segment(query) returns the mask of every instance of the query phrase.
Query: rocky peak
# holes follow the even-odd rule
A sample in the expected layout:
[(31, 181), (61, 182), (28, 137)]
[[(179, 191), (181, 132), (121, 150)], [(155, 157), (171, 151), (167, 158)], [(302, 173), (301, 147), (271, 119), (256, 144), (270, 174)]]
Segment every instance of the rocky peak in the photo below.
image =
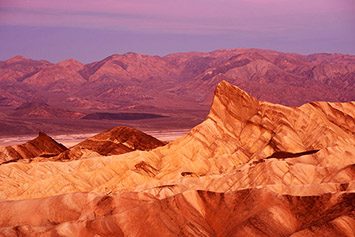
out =
[(123, 127), (119, 126), (103, 132), (96, 135), (72, 147), (68, 150), (53, 158), (55, 160), (72, 160), (83, 159), (99, 155), (104, 156), (121, 154), (129, 152), (136, 150), (151, 150), (160, 146), (166, 145), (165, 143), (143, 132), (133, 128), (127, 127)]
[(224, 114), (224, 117), (231, 116), (238, 118), (240, 120), (245, 121), (255, 114), (256, 114), (259, 108), (259, 101), (255, 98), (251, 96), (246, 92), (237, 87), (232, 85), (225, 81), (221, 81), (217, 86), (214, 92), (214, 97), (210, 112), (209, 117), (218, 117)]
[[(34, 154), (39, 153), (35, 156), (45, 153), (56, 154), (68, 149), (65, 146), (57, 142), (52, 138), (45, 133), (43, 132), (39, 132), (38, 136), (34, 139), (22, 145), (29, 148), (33, 148), (34, 149), (30, 151)], [(30, 158), (34, 158), (32, 157), (27, 157)]]
[(26, 57), (17, 55), (18, 56), (15, 56), (7, 60), (6, 59), (6, 63), (10, 63), (10, 64), (19, 62), (24, 61), (30, 61), (32, 60)]
[(32, 143), (34, 141), (38, 141), (36, 140), (43, 142), (53, 142), (58, 143), (54, 141), (56, 140), (54, 140), (49, 136), (45, 133), (43, 132), (39, 132), (38, 136), (33, 140), (32, 139)]
[(77, 71), (81, 70), (84, 66), (84, 64), (74, 59), (67, 59), (69, 60), (65, 60), (61, 62), (57, 63), (57, 65), (59, 65), (63, 67), (68, 69), (72, 69), (76, 71)]
[(4, 147), (0, 147), (0, 164), (12, 162), (22, 160), (20, 161), (26, 160), (30, 160), (33, 158), (40, 156), (45, 157), (49, 157), (54, 156), (68, 149), (63, 145), (57, 142), (49, 136), (43, 132), (39, 132), (38, 136), (34, 139), (20, 145), (8, 146)]

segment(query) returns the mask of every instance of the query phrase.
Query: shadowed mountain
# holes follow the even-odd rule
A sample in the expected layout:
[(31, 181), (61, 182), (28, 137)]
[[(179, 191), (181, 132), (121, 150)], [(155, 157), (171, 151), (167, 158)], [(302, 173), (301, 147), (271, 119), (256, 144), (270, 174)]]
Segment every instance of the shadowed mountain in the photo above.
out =
[(33, 102), (31, 103), (26, 103), (15, 109), (15, 111), (11, 114), (10, 115), (15, 117), (34, 118), (71, 118), (76, 119), (84, 117), (85, 115), (81, 113), (57, 108), (51, 106), (45, 103), (37, 102)]
[(66, 147), (52, 139), (52, 138), (45, 134), (40, 132), (37, 138), (20, 145), (8, 146), (4, 147), (0, 147), (0, 164), (3, 164), (11, 162), (30, 160), (33, 158), (40, 156), (45, 157), (49, 157), (57, 155), (67, 149)]
[(79, 235), (93, 236), (97, 235), (138, 236), (158, 235), (169, 236), (317, 236), (353, 236), (355, 232), (354, 192), (355, 188), (355, 102), (341, 103), (315, 102), (296, 107), (287, 107), (258, 100), (239, 88), (223, 81), (216, 87), (210, 112), (206, 120), (194, 128), (186, 135), (164, 146), (148, 151), (134, 151), (119, 155), (106, 156), (98, 154), (90, 158), (66, 162), (11, 163), (0, 166), (0, 207), (5, 211), (0, 214), (0, 232), (5, 235), (24, 234), (34, 236), (39, 234), (72, 236)]
[(104, 156), (116, 155), (125, 153), (137, 150), (151, 150), (166, 144), (162, 142), (155, 138), (136, 129), (127, 127), (116, 127), (111, 129), (104, 132), (98, 134), (72, 147), (68, 150), (62, 153), (55, 157), (52, 157), (51, 160), (58, 160), (63, 161), (70, 160), (74, 160), (93, 157)]
[(113, 120), (137, 120), (154, 118), (158, 118), (167, 117), (161, 115), (145, 113), (91, 113), (81, 118), (83, 119), (87, 119), (100, 120), (104, 119)]

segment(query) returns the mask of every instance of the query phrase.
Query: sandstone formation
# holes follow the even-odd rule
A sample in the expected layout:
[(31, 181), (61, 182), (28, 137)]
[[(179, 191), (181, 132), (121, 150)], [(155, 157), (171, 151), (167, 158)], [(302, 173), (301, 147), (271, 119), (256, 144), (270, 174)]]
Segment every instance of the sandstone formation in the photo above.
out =
[(27, 161), (27, 162), (36, 157), (48, 157), (55, 156), (64, 151), (68, 149), (61, 144), (57, 142), (47, 135), (41, 132), (40, 132), (37, 138), (20, 145), (8, 146), (4, 147), (0, 147), (0, 165), (11, 162), (22, 161)]
[(0, 208), (5, 211), (0, 214), (0, 232), (7, 236), (24, 234), (29, 236), (46, 235), (75, 236), (79, 235), (92, 236), (121, 236), (125, 235), (140, 236), (178, 236), (354, 236), (355, 232), (355, 102), (341, 103), (315, 102), (296, 107), (289, 107), (260, 101), (238, 88), (222, 80), (216, 88), (211, 109), (207, 119), (184, 136), (169, 144), (150, 151), (135, 151), (120, 155), (98, 156), (68, 162), (10, 163), (0, 166)]
[(68, 150), (63, 152), (57, 156), (50, 159), (53, 160), (59, 160), (61, 161), (82, 159), (86, 158), (104, 156), (117, 155), (137, 150), (151, 150), (160, 146), (164, 146), (164, 143), (155, 138), (136, 129), (131, 128), (127, 127), (116, 127), (114, 128), (96, 135), (72, 147)]
[[(0, 207), (6, 214), (6, 218), (0, 219), (0, 232), (7, 236), (36, 236), (40, 235), (49, 236), (123, 236), (131, 235), (138, 236), (290, 236), (352, 236), (354, 232), (354, 193), (344, 193), (314, 196), (296, 196), (282, 195), (263, 189), (247, 189), (234, 192), (220, 193), (205, 191), (189, 191), (160, 200), (150, 196), (142, 195), (138, 193), (122, 193), (115, 196), (90, 193), (76, 193), (45, 198), (20, 201), (6, 201), (0, 202)], [(32, 213), (31, 219), (22, 213)]]

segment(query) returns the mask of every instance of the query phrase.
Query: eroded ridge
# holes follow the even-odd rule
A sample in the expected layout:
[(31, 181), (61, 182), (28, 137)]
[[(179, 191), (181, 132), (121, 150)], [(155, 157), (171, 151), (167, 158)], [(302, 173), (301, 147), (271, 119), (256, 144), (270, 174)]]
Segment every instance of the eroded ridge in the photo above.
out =
[[(186, 135), (166, 145), (150, 151), (135, 151), (120, 155), (98, 156), (68, 162), (10, 163), (0, 166), (0, 206), (9, 207), (9, 216), (2, 215), (1, 233), (18, 234), (43, 233), (65, 235), (85, 234), (130, 235), (141, 236), (159, 234), (174, 236), (178, 235), (209, 236), (255, 235), (270, 236), (312, 236), (321, 234), (329, 236), (354, 236), (355, 145), (355, 102), (339, 103), (316, 102), (296, 107), (290, 107), (259, 101), (240, 89), (224, 81), (217, 86), (210, 113), (204, 122), (194, 128)], [(28, 220), (15, 211), (26, 205), (22, 215), (29, 215), (42, 202), (38, 219)], [(64, 207), (48, 213), (53, 205)], [(143, 227), (143, 223), (149, 223), (149, 227)]]

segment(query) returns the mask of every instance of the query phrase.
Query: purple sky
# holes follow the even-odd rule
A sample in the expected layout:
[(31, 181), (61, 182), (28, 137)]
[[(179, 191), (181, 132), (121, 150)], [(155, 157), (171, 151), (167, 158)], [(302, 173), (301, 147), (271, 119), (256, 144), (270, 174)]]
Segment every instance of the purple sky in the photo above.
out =
[(21, 55), (35, 59), (45, 59), (55, 63), (70, 58), (74, 58), (84, 63), (96, 61), (115, 53), (121, 54), (130, 51), (152, 55), (164, 55), (175, 52), (196, 51), (210, 51), (222, 48), (260, 48), (305, 54), (322, 52), (355, 54), (355, 0), (187, 0), (0, 0), (0, 60), (5, 60), (16, 55)]

